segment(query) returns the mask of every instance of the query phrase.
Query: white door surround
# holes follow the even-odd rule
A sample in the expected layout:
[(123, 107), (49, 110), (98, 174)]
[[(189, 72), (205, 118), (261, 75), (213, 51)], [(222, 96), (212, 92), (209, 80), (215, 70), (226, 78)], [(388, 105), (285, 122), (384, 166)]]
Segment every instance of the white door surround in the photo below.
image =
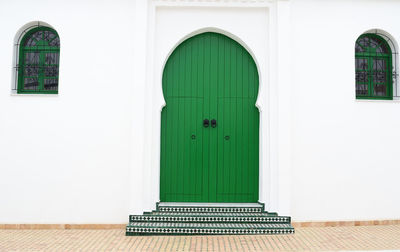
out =
[[(139, 213), (153, 209), (159, 200), (161, 111), (165, 103), (162, 93), (162, 75), (164, 66), (169, 56), (178, 45), (186, 39), (197, 34), (208, 31), (221, 33), (235, 40), (247, 49), (256, 63), (259, 73), (259, 91), (256, 105), (260, 112), (259, 201), (265, 204), (266, 211), (276, 211), (281, 215), (290, 215), (291, 183), (290, 179), (291, 165), (291, 151), (290, 147), (291, 135), (290, 125), (291, 117), (290, 94), (291, 83), (289, 75), (285, 74), (290, 68), (290, 30), (290, 1), (285, 0), (263, 1), (182, 1), (154, 0), (136, 7), (136, 26), (140, 26), (136, 41), (137, 45), (145, 46), (146, 50), (136, 52), (134, 62), (135, 81), (145, 84), (145, 103), (143, 118), (146, 131), (143, 137), (143, 167), (132, 167), (131, 179), (133, 182), (130, 190), (136, 192), (141, 185), (141, 197), (132, 198), (130, 204), (130, 213)], [(135, 123), (139, 118), (134, 118)], [(132, 166), (137, 163), (132, 161)], [(136, 138), (131, 140), (137, 142)]]

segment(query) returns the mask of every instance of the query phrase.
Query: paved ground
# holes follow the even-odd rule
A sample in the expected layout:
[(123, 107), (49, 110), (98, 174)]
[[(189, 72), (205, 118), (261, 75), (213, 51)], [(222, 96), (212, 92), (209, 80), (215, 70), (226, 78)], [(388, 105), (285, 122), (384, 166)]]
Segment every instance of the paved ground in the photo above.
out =
[(123, 230), (0, 230), (0, 251), (270, 251), (275, 250), (294, 251), (305, 250), (309, 251), (357, 250), (400, 250), (400, 225), (383, 225), (376, 226), (305, 228), (297, 228), (295, 235), (282, 235), (270, 236), (262, 235), (240, 236), (154, 236), (126, 237)]

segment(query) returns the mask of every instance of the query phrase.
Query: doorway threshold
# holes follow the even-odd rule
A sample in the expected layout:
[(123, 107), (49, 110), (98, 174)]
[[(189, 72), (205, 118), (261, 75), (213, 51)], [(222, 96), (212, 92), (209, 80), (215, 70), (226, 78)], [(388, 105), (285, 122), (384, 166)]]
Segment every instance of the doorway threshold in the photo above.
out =
[(194, 202), (161, 202), (157, 205), (161, 207), (167, 206), (166, 207), (170, 206), (179, 207), (261, 207), (264, 205), (260, 203), (216, 203), (198, 202), (200, 203)]

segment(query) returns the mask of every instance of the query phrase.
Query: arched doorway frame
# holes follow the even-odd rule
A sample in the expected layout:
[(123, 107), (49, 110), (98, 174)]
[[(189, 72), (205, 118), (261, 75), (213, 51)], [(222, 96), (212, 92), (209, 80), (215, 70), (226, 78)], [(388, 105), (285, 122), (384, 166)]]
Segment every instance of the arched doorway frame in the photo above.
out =
[(271, 206), (273, 196), (269, 196), (275, 192), (272, 188), (277, 181), (273, 181), (271, 178), (273, 172), (270, 167), (270, 160), (269, 119), (269, 102), (261, 98), (268, 94), (268, 84), (269, 80), (264, 77), (269, 75), (269, 68), (263, 76), (258, 59), (258, 58), (250, 46), (242, 39), (233, 33), (217, 27), (204, 27), (190, 32), (183, 36), (175, 40), (173, 45), (169, 48), (167, 53), (162, 56), (162, 65), (156, 73), (157, 79), (154, 80), (156, 90), (154, 90), (157, 102), (152, 104), (157, 110), (157, 121), (153, 121), (153, 127), (156, 127), (157, 135), (153, 135), (153, 147), (157, 147), (153, 151), (157, 150), (157, 153), (152, 152), (155, 158), (152, 159), (152, 176), (154, 176), (158, 179), (156, 184), (155, 178), (152, 178), (153, 184), (152, 193), (157, 202), (159, 202), (160, 196), (159, 194), (160, 190), (159, 184), (160, 174), (160, 161), (161, 143), (160, 139), (161, 125), (161, 114), (162, 110), (166, 104), (162, 91), (162, 77), (164, 69), (169, 57), (180, 44), (189, 38), (205, 32), (213, 32), (222, 34), (230, 38), (238, 43), (246, 49), (253, 59), (256, 65), (259, 77), (259, 87), (257, 99), (255, 105), (259, 111), (260, 116), (259, 149), (259, 201), (265, 203), (270, 203), (267, 205)]
[[(242, 40), (237, 36), (225, 30), (214, 27), (205, 27), (191, 32), (180, 39), (174, 45), (168, 52), (167, 56), (164, 59), (162, 67), (162, 75), (164, 75), (165, 68), (168, 61), (171, 56), (177, 49), (181, 44), (190, 39), (198, 35), (210, 32), (223, 35), (227, 38), (238, 43), (248, 53), (255, 64), (258, 78), (257, 88), (257, 97), (254, 104), (251, 106), (255, 106), (258, 112), (258, 117), (261, 111), (261, 107), (259, 103), (260, 97), (260, 73), (259, 64), (256, 59), (254, 52), (251, 51), (249, 46)], [(161, 109), (161, 111), (167, 106), (164, 95), (162, 93), (163, 99), (163, 103)], [(258, 186), (260, 184), (259, 177), (260, 169), (260, 165), (258, 165), (257, 169)], [(260, 144), (257, 149), (258, 153), (258, 158), (262, 154), (259, 150), (260, 148)], [(260, 129), (257, 133), (257, 137), (260, 143)], [(259, 186), (257, 188), (259, 196)], [(161, 143), (160, 145), (160, 154), (161, 152)], [(258, 163), (262, 160), (259, 158)], [(163, 84), (161, 79), (161, 81), (161, 87)], [(161, 164), (160, 166), (160, 172), (161, 170)]]
[[(290, 215), (291, 193), (291, 106), (290, 93), (291, 85), (289, 72), (291, 68), (290, 53), (290, 1), (278, 0), (238, 2), (234, 0), (221, 2), (205, 2), (201, 0), (183, 1), (164, 0), (162, 1), (152, 1), (148, 4), (138, 5), (135, 11), (139, 20), (136, 44), (140, 46), (135, 58), (135, 75), (134, 79), (143, 85), (143, 126), (145, 130), (143, 134), (135, 131), (133, 141), (142, 143), (143, 149), (137, 149), (132, 161), (130, 180), (132, 184), (129, 208), (131, 213), (139, 213), (153, 209), (155, 204), (159, 200), (161, 111), (165, 103), (162, 93), (162, 74), (164, 65), (174, 48), (186, 38), (205, 31), (225, 30), (230, 32), (222, 33), (237, 41), (249, 51), (257, 64), (260, 79), (258, 96), (263, 98), (257, 100), (257, 106), (260, 110), (260, 157), (259, 168), (260, 174), (259, 201), (265, 203), (267, 211), (277, 211), (281, 214)], [(222, 19), (219, 14), (234, 10), (244, 11), (245, 22), (239, 23), (252, 25), (249, 20), (257, 21), (255, 26), (250, 30), (235, 27), (235, 20), (227, 19), (223, 21), (209, 20), (214, 28), (207, 25), (202, 26), (195, 22), (188, 25), (174, 26), (173, 34), (168, 34), (167, 42), (160, 34), (160, 17), (168, 18), (164, 20), (177, 20), (175, 15), (176, 11), (186, 13), (211, 10), (218, 14), (218, 19)], [(258, 38), (262, 34), (264, 43), (260, 44)], [(165, 32), (171, 32), (170, 28), (166, 27)], [(254, 19), (253, 11), (259, 15)], [(194, 29), (186, 29), (190, 26)]]

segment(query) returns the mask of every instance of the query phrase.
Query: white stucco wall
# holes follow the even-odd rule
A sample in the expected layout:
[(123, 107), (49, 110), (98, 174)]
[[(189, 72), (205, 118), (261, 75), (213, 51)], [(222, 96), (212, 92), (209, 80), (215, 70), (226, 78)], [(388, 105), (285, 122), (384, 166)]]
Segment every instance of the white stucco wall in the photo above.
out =
[[(160, 82), (163, 66), (169, 53), (181, 40), (200, 31), (220, 31), (241, 43), (254, 57), (260, 73), (260, 91), (257, 106), (261, 109), (260, 142), (260, 201), (266, 203), (267, 208), (280, 214), (291, 215), (294, 221), (400, 219), (399, 187), (396, 183), (400, 175), (398, 162), (400, 137), (400, 101), (356, 101), (354, 86), (354, 43), (358, 36), (367, 30), (378, 28), (390, 33), (396, 40), (400, 41), (400, 2), (385, 0), (330, 1), (310, 0), (246, 1), (157, 0), (153, 1), (105, 0), (59, 0), (51, 4), (47, 1), (10, 0), (0, 2), (0, 161), (0, 223), (127, 223), (129, 214), (152, 210), (158, 200), (160, 111), (163, 104)], [(13, 42), (16, 33), (26, 22), (45, 21), (56, 29), (61, 39), (60, 82), (58, 95), (13, 95), (11, 91), (12, 76)]]
[(369, 0), (347, 1), (317, 1), (297, 0), (292, 2), (292, 72), (292, 122), (293, 174), (292, 215), (294, 220), (357, 220), (380, 219), (400, 219), (399, 185), (400, 167), (399, 159), (400, 153), (400, 101), (361, 101), (355, 99), (354, 44), (358, 36), (367, 30), (378, 28), (389, 32), (398, 42), (400, 38), (400, 30), (399, 21), (400, 1), (373, 1)]
[[(135, 116), (136, 100), (142, 96), (133, 97), (132, 93), (135, 86), (132, 75), (134, 42), (134, 1), (44, 1), (18, 1), (0, 1), (0, 95), (0, 223), (126, 223), (129, 212), (129, 184), (130, 164), (138, 147), (132, 145), (132, 120)], [(47, 22), (57, 30), (61, 39), (61, 46), (59, 95), (11, 95), (11, 91), (13, 40), (16, 33), (26, 23), (39, 20)], [(135, 130), (143, 130), (139, 119)]]

